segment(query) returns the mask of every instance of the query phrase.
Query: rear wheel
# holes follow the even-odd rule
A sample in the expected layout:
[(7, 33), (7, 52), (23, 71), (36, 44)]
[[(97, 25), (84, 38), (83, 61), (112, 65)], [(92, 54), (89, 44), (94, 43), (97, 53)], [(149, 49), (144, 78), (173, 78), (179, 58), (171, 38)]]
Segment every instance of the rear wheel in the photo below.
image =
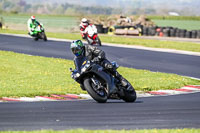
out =
[[(96, 101), (100, 103), (105, 103), (107, 100), (107, 94), (105, 90), (98, 79), (96, 79), (94, 80), (98, 83), (96, 84), (94, 84), (92, 80), (90, 79), (92, 78), (86, 78), (83, 83), (84, 83), (84, 86), (87, 91), (92, 98)], [(100, 85), (101, 87), (98, 86)]]
[(122, 99), (126, 102), (135, 102), (136, 98), (137, 98), (135, 89), (133, 87), (130, 83), (126, 80), (128, 82), (128, 86), (125, 88), (124, 89), (124, 93), (125, 95)]
[(34, 39), (35, 41), (39, 41), (37, 40), (40, 38), (36, 37)]

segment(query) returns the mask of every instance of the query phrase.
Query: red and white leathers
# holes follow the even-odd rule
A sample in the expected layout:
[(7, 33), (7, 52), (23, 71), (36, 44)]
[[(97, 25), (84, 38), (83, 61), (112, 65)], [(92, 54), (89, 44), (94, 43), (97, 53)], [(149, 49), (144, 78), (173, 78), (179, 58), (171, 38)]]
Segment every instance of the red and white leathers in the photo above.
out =
[(95, 41), (98, 35), (97, 34), (97, 29), (95, 25), (91, 24), (87, 27), (86, 26), (85, 32), (87, 36), (87, 40), (89, 41), (89, 44), (94, 44), (97, 42)]
[(86, 37), (87, 32), (85, 30), (88, 26), (90, 24), (86, 23), (82, 23), (82, 21), (80, 25), (79, 24), (80, 28), (80, 32), (83, 39), (87, 38)]

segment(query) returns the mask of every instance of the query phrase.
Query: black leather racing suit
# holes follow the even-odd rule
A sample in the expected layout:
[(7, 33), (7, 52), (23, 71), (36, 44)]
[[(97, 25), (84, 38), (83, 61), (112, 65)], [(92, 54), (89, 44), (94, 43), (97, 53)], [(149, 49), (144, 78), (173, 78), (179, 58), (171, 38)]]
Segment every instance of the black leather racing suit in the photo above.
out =
[(122, 76), (115, 70), (110, 62), (106, 58), (105, 52), (94, 46), (90, 45), (85, 45), (83, 54), (79, 56), (74, 58), (74, 62), (76, 69), (76, 70), (80, 72), (80, 69), (82, 64), (85, 60), (85, 58), (90, 61), (94, 61), (98, 63), (106, 69), (113, 75), (120, 80), (122, 79)]

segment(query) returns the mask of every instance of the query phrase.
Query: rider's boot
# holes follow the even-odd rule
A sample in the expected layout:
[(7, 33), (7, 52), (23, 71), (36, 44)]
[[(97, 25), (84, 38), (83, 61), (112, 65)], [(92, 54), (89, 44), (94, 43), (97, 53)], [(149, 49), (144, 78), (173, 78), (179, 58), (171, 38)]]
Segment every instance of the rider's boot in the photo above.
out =
[(112, 75), (113, 75), (119, 80), (123, 87), (127, 87), (128, 86), (128, 82), (119, 74), (115, 68), (113, 68), (113, 66), (106, 58), (103, 62), (102, 60), (102, 66), (103, 66), (108, 70), (109, 70)]
[(128, 82), (116, 71), (115, 72), (115, 77), (119, 80), (120, 80), (121, 83), (123, 87), (127, 87), (128, 86)]

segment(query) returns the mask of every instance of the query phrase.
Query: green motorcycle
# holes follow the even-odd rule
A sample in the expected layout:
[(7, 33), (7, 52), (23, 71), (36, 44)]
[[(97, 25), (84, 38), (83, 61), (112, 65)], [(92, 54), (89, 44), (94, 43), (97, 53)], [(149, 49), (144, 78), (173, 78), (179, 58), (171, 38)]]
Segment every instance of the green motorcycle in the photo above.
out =
[(44, 39), (42, 40), (47, 41), (47, 36), (46, 36), (44, 28), (42, 24), (39, 25), (38, 25), (34, 28), (33, 29), (33, 34), (35, 38), (33, 39), (36, 41), (39, 39)]

